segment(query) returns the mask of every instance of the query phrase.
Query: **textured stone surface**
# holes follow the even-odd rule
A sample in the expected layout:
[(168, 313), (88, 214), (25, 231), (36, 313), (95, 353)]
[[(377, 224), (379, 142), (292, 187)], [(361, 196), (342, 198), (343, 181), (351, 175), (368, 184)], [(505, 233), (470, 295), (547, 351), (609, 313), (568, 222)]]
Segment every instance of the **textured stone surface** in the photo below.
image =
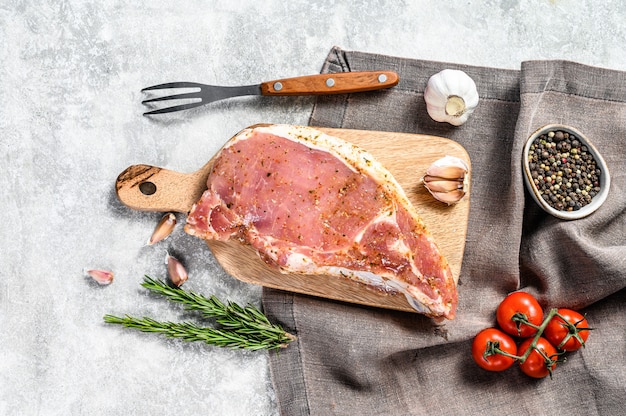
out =
[[(165, 277), (165, 250), (179, 255), (191, 274), (185, 288), (242, 303), (260, 304), (260, 289), (235, 280), (223, 273), (202, 241), (185, 235), (180, 227), (165, 241), (149, 248), (145, 244), (161, 214), (133, 212), (120, 205), (112, 189), (116, 176), (129, 165), (142, 162), (188, 173), (201, 167), (227, 139), (244, 127), (259, 122), (307, 124), (314, 98), (241, 98), (159, 118), (142, 117), (142, 87), (168, 81), (194, 81), (226, 85), (252, 84), (268, 79), (317, 73), (331, 46), (406, 57), (517, 69), (525, 59), (567, 59), (625, 71), (626, 5), (621, 1), (607, 2), (563, 0), (442, 2), (436, 1), (282, 1), (174, 2), (0, 1), (0, 204), (4, 219), (0, 257), (0, 415), (162, 414), (195, 415), (199, 414), (272, 415), (277, 413), (265, 353), (233, 351), (180, 342), (105, 325), (101, 320), (104, 313), (143, 315), (172, 320), (190, 318), (181, 309), (149, 295), (139, 286), (144, 274)], [(86, 267), (111, 269), (117, 274), (113, 285), (101, 288), (82, 274)]]

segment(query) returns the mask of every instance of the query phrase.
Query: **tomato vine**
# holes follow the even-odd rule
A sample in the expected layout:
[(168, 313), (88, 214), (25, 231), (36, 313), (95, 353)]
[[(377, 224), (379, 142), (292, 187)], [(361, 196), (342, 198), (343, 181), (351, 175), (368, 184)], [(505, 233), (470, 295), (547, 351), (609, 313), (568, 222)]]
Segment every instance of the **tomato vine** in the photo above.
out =
[[(533, 296), (524, 292), (514, 292), (503, 300), (497, 309), (497, 321), (501, 329), (495, 328), (488, 328), (479, 332), (472, 343), (472, 358), (482, 368), (489, 371), (504, 371), (517, 361), (522, 372), (534, 378), (552, 377), (553, 371), (558, 364), (565, 362), (564, 353), (574, 351), (585, 346), (590, 330), (586, 318), (578, 312), (563, 308), (551, 308), (545, 316), (539, 304)], [(520, 337), (521, 343), (518, 348), (511, 336)]]

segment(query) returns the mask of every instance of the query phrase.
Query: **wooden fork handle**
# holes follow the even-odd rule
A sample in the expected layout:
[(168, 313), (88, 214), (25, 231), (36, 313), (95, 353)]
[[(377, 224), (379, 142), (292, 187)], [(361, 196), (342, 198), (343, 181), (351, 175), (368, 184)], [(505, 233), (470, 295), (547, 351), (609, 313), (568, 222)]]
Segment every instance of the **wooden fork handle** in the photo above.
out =
[(147, 165), (133, 165), (124, 170), (118, 177), (116, 181), (116, 192), (119, 200), (125, 205), (133, 209), (144, 211), (188, 213), (193, 205), (207, 188), (206, 182), (212, 163), (207, 163), (204, 167), (193, 173), (187, 174)]
[(360, 71), (358, 72), (353, 72), (322, 74), (289, 78), (265, 82), (261, 84), (262, 95), (276, 96), (295, 95), (315, 95), (338, 94), (376, 90), (388, 88), (395, 86), (400, 81), (397, 73), (390, 71)]

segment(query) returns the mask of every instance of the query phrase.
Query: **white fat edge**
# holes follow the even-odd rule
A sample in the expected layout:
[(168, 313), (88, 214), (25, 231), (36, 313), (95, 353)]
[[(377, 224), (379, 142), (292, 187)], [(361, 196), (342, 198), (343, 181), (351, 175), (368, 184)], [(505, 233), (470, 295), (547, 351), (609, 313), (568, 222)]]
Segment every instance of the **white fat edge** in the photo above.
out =
[(381, 276), (372, 272), (353, 270), (346, 268), (329, 266), (327, 269), (327, 273), (335, 276), (343, 276), (383, 290), (383, 291), (395, 293), (396, 291), (394, 287), (388, 285), (388, 280)]
[[(415, 309), (418, 313), (431, 314), (434, 312), (443, 312), (442, 308), (437, 307), (438, 303), (441, 304), (442, 300), (441, 295), (434, 301), (418, 291), (411, 291), (408, 283), (394, 279), (393, 276), (382, 276), (372, 272), (366, 271), (354, 270), (343, 267), (335, 266), (321, 266), (317, 264), (308, 256), (294, 251), (290, 248), (286, 248), (289, 253), (285, 265), (279, 267), (280, 273), (294, 273), (320, 275), (321, 274), (340, 277), (346, 277), (382, 290), (387, 292), (404, 294), (410, 306)], [(273, 249), (273, 242), (275, 239), (271, 237), (259, 237), (257, 234), (257, 239), (263, 242), (265, 249), (263, 254), (277, 262), (276, 250)], [(402, 243), (408, 254), (412, 254), (408, 247)]]
[(323, 274), (341, 277), (346, 277), (351, 279), (382, 290), (388, 293), (402, 293), (411, 307), (419, 313), (430, 315), (434, 312), (444, 312), (437, 307), (437, 302), (418, 292), (414, 294), (410, 292), (408, 283), (381, 276), (372, 272), (353, 270), (347, 268), (334, 266), (317, 266), (310, 258), (299, 253), (294, 253), (289, 256), (287, 264), (282, 269), (283, 272), (290, 273), (315, 274)]
[(247, 128), (240, 131), (227, 142), (222, 148), (222, 150), (230, 147), (235, 144), (239, 142), (247, 139), (251, 136), (255, 129), (253, 128)]
[(292, 271), (300, 273), (318, 273), (320, 268), (311, 259), (311, 258), (303, 254), (293, 252), (288, 255), (286, 264), (280, 267), (287, 271)]
[(333, 276), (340, 276), (349, 278), (383, 290), (387, 292), (396, 292), (396, 288), (387, 284), (388, 280), (381, 276), (372, 272), (355, 270), (337, 266), (320, 266), (314, 263), (311, 258), (300, 253), (293, 253), (288, 256), (287, 264), (282, 267), (283, 271), (290, 273), (315, 274), (323, 274)]
[[(412, 307), (419, 313), (429, 315), (435, 312), (443, 312), (443, 310), (440, 311), (441, 308), (433, 308), (438, 302), (434, 301), (426, 296), (418, 292), (414, 294), (409, 290), (409, 285), (405, 282), (394, 280), (388, 280), (387, 284), (405, 295), (408, 303)], [(439, 295), (439, 303), (441, 303), (441, 298)]]
[[(278, 264), (278, 253), (286, 249), (276, 249), (274, 243), (279, 240), (273, 237), (266, 235), (261, 236), (256, 228), (247, 228), (248, 236), (248, 240), (249, 244), (255, 248), (255, 251), (258, 256), (261, 257), (261, 253), (264, 257), (271, 259), (274, 263)], [(262, 249), (257, 247), (262, 246)]]

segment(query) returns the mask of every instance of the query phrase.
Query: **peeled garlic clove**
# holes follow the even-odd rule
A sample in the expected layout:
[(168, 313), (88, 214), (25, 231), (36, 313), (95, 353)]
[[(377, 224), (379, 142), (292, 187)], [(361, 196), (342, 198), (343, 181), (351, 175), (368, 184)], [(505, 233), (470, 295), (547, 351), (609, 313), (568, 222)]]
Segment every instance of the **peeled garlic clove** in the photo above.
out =
[(437, 160), (427, 169), (426, 174), (422, 179), (425, 186), (428, 190), (436, 199), (449, 205), (459, 202), (466, 195), (468, 184), (468, 175), (469, 169), (465, 161), (457, 157), (451, 156), (447, 156)]
[(111, 284), (114, 278), (114, 273), (110, 271), (105, 270), (93, 269), (89, 269), (84, 272), (88, 275), (94, 280), (101, 285), (106, 285)]
[(152, 245), (166, 238), (171, 234), (175, 227), (176, 223), (176, 216), (172, 213), (168, 213), (163, 216), (155, 228), (152, 235), (148, 241), (146, 245)]
[(167, 253), (166, 254), (166, 261), (168, 273), (169, 277), (171, 281), (176, 287), (180, 287), (188, 278), (188, 274), (185, 268), (180, 261), (175, 258)]

